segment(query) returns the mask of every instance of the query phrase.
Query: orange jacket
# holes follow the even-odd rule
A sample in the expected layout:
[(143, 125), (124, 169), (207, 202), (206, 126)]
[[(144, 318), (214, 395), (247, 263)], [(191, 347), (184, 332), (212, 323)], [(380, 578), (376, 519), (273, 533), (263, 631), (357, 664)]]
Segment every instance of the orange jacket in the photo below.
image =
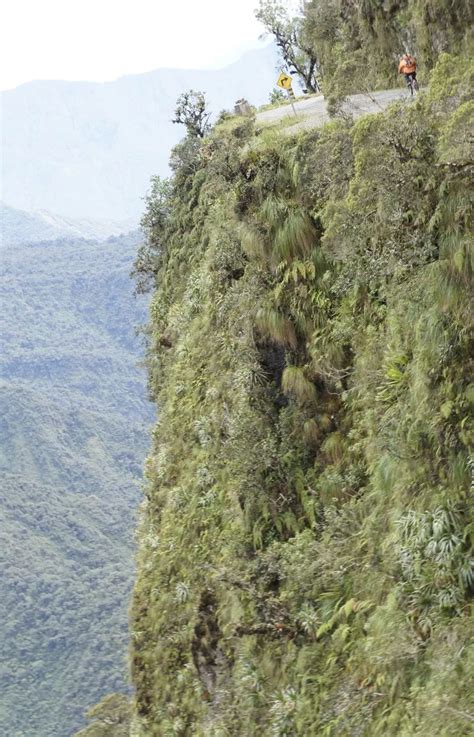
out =
[(399, 68), (399, 73), (408, 74), (415, 72), (417, 68), (416, 58), (410, 55), (404, 55), (400, 60), (398, 70)]

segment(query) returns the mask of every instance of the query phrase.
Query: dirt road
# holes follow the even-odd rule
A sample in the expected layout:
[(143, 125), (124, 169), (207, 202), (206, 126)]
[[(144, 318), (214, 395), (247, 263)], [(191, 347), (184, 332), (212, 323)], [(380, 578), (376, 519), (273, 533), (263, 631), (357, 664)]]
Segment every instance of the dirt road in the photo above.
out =
[[(256, 118), (258, 123), (269, 124), (292, 117), (296, 122), (291, 127), (291, 131), (321, 126), (330, 119), (326, 109), (326, 100), (320, 95), (297, 101), (294, 104), (297, 116), (293, 112), (291, 105), (287, 105), (258, 113)], [(368, 113), (380, 112), (393, 102), (399, 100), (409, 100), (409, 92), (405, 87), (390, 90), (375, 92), (368, 94), (357, 94), (349, 97), (342, 108), (348, 113), (352, 113), (355, 118), (360, 117)]]

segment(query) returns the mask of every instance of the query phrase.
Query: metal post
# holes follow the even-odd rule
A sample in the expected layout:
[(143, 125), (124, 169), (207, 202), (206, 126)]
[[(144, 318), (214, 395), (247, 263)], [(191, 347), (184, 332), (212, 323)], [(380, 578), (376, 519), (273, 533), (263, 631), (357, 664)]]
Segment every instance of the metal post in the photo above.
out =
[(298, 117), (297, 114), (294, 104), (293, 100), (294, 98), (294, 93), (292, 89), (291, 89), (287, 91), (288, 97), (290, 101), (293, 111), (295, 116)]

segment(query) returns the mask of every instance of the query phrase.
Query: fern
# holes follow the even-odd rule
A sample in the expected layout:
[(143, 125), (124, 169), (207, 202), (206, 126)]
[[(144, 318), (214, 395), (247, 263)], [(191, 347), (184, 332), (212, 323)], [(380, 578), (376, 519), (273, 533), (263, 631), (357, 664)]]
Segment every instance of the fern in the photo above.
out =
[(307, 402), (311, 402), (315, 400), (317, 395), (316, 388), (312, 382), (306, 378), (303, 368), (295, 366), (287, 366), (284, 371), (282, 377), (282, 388), (285, 393), (293, 396), (299, 401), (303, 403)]

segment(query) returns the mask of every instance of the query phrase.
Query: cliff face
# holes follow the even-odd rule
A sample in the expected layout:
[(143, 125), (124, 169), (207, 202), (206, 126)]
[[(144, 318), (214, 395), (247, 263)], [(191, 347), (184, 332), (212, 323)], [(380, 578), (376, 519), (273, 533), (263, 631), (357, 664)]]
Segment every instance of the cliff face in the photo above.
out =
[(473, 588), (468, 406), (473, 397), (469, 359), (469, 305), (472, 271), (467, 230), (473, 204), (467, 184), (473, 160), (469, 153), (469, 66), (462, 60), (443, 56), (432, 78), (429, 95), (352, 124), (342, 120), (293, 138), (255, 129), (239, 118), (222, 123), (193, 157), (181, 155), (170, 194), (149, 203), (149, 214), (161, 212), (149, 234), (149, 269), (158, 275), (151, 308), (150, 385), (161, 413), (147, 465), (148, 482), (141, 520), (139, 566), (132, 608), (132, 670), (136, 696), (135, 730), (146, 737), (176, 735), (469, 735), (472, 727), (467, 682), (474, 663), (468, 645), (468, 610)]

